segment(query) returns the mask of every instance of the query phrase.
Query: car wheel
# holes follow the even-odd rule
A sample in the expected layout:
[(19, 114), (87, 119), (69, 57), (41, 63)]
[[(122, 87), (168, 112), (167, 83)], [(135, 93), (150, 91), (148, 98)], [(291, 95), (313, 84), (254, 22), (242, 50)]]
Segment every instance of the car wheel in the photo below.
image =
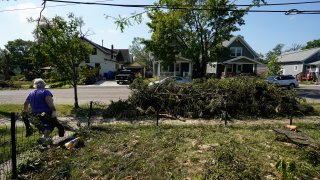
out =
[(288, 87), (289, 90), (292, 90), (295, 86), (292, 82)]

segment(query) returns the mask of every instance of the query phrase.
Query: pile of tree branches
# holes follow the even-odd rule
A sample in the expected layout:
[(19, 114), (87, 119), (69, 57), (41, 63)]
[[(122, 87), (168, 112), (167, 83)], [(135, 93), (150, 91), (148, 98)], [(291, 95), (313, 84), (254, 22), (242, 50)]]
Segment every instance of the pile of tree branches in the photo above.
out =
[[(221, 116), (235, 118), (239, 119), (244, 118), (286, 116), (293, 116), (306, 114), (312, 112), (312, 108), (308, 107), (302, 103), (302, 99), (297, 96), (295, 91), (282, 89), (269, 84), (265, 81), (250, 77), (238, 77), (234, 78), (220, 80), (212, 79), (205, 79), (195, 80), (190, 84), (177, 84), (171, 80), (164, 83), (150, 86), (144, 84), (141, 79), (136, 79), (134, 83), (130, 86), (132, 93), (130, 97), (125, 101), (126, 105), (125, 108), (130, 107), (131, 111), (136, 111), (136, 115), (161, 114), (166, 114), (175, 117), (198, 118), (221, 118)], [(122, 112), (119, 110), (118, 115)], [(125, 102), (121, 101), (122, 105)], [(122, 109), (118, 107), (117, 109)]]

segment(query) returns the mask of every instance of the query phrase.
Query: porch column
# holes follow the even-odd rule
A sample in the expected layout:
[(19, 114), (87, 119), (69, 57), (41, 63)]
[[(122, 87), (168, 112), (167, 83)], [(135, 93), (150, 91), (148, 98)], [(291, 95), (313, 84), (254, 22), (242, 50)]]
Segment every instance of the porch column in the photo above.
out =
[(174, 63), (174, 72), (173, 76), (176, 76), (176, 63)]
[(157, 75), (156, 74), (155, 63), (153, 60), (152, 65), (153, 69), (152, 67), (153, 72), (153, 76)]
[(257, 67), (257, 64), (253, 64), (253, 73), (257, 74), (256, 73)]
[(223, 76), (226, 76), (227, 70), (227, 64), (224, 64), (224, 72)]
[(189, 66), (189, 71), (188, 76), (191, 77), (192, 77), (192, 63), (190, 61)]
[(160, 77), (160, 69), (161, 71), (160, 65), (161, 67), (160, 61), (158, 61), (158, 69), (157, 74), (159, 79)]

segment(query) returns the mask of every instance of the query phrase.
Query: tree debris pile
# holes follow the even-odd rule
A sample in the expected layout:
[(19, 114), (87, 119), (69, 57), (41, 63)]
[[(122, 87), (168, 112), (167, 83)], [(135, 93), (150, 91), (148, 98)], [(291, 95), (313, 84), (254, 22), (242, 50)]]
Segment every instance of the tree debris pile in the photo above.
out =
[(248, 117), (267, 117), (300, 115), (310, 113), (313, 109), (302, 104), (302, 100), (297, 96), (295, 91), (289, 91), (276, 87), (256, 78), (248, 77), (238, 77), (219, 80), (213, 79), (205, 79), (195, 80), (190, 84), (177, 84), (171, 80), (164, 83), (150, 86), (144, 84), (142, 80), (138, 78), (130, 85), (132, 93), (126, 101), (113, 102), (108, 108), (106, 116), (113, 115), (122, 116), (121, 113), (125, 111), (132, 110), (137, 111), (136, 115), (165, 114), (175, 117), (198, 118), (221, 118), (221, 116), (229, 117), (238, 119)]

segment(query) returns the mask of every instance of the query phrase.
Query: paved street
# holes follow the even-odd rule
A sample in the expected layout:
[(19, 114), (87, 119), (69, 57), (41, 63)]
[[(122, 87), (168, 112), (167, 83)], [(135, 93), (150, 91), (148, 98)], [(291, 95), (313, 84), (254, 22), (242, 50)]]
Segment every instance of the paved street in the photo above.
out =
[[(78, 98), (79, 104), (86, 104), (92, 101), (97, 101), (106, 103), (110, 103), (111, 100), (127, 99), (130, 93), (127, 85), (118, 85), (113, 81), (106, 81), (101, 84), (97, 85), (81, 86), (78, 87)], [(0, 104), (23, 104), (26, 97), (31, 90), (31, 89), (27, 90), (0, 90)], [(72, 87), (68, 89), (49, 89), (53, 93), (54, 99), (55, 104), (74, 104), (74, 91)]]
[(315, 86), (317, 85), (300, 85), (300, 87), (298, 89), (298, 95), (302, 97), (306, 98), (307, 102), (314, 103), (320, 103), (320, 87), (319, 85)]
[[(110, 103), (111, 100), (127, 99), (130, 93), (127, 85), (119, 85), (114, 81), (104, 81), (95, 85), (81, 86), (78, 87), (78, 96), (79, 104), (87, 104), (91, 101), (95, 101), (107, 103)], [(27, 90), (0, 90), (0, 104), (22, 104), (27, 96), (31, 89)], [(300, 85), (301, 86), (297, 89), (299, 96), (306, 98), (308, 102), (315, 103), (320, 103), (320, 86)], [(54, 96), (54, 100), (56, 104), (74, 104), (74, 95), (73, 88), (68, 89), (50, 89)]]

